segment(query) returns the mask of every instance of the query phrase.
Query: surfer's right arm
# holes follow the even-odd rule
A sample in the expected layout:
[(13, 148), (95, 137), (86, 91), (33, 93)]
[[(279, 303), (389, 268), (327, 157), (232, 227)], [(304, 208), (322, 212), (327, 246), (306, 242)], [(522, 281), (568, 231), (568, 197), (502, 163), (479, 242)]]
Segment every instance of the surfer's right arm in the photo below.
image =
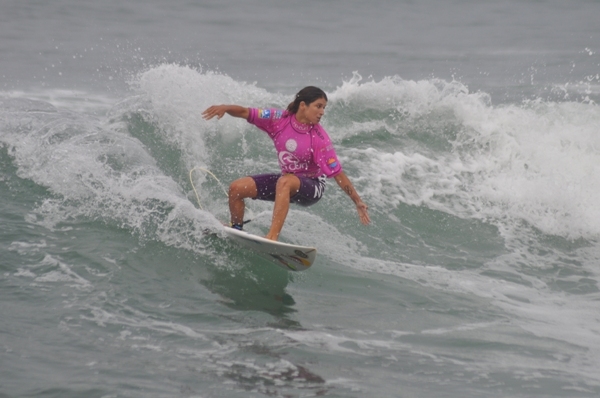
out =
[(213, 105), (205, 110), (202, 114), (202, 116), (205, 120), (209, 120), (216, 116), (219, 120), (224, 116), (225, 112), (231, 116), (240, 118), (247, 119), (249, 115), (249, 108), (236, 105)]

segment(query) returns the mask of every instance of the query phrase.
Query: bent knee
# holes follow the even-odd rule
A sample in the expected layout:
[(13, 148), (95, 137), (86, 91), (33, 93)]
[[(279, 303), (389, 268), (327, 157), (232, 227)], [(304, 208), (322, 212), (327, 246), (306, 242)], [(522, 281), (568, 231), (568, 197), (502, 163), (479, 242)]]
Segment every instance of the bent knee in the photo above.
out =
[(256, 197), (257, 193), (256, 185), (253, 179), (248, 177), (245, 177), (234, 181), (230, 184), (228, 193), (229, 197), (251, 198)]
[(283, 176), (278, 179), (276, 186), (277, 191), (289, 192), (291, 194), (297, 193), (300, 187), (300, 182), (299, 178), (293, 175), (289, 174)]

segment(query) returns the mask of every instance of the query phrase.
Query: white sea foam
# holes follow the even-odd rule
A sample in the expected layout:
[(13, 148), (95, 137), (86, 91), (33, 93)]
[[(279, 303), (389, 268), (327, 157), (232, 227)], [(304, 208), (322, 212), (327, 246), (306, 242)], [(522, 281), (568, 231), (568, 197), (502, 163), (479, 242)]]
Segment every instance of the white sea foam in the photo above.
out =
[[(600, 185), (598, 160), (600, 113), (598, 106), (587, 103), (534, 101), (517, 105), (494, 106), (486, 93), (472, 93), (461, 83), (438, 80), (407, 81), (397, 77), (365, 82), (357, 75), (329, 94), (332, 110), (348, 107), (342, 122), (331, 121), (328, 127), (343, 162), (374, 212), (396, 208), (400, 203), (427, 207), (464, 218), (479, 218), (498, 223), (505, 232), (508, 226), (524, 221), (547, 234), (573, 239), (581, 237), (592, 240), (600, 234), (598, 189)], [(228, 76), (170, 64), (165, 64), (140, 73), (131, 84), (139, 95), (114, 106), (108, 120), (93, 120), (55, 113), (42, 116), (29, 134), (7, 134), (2, 139), (14, 148), (20, 175), (47, 187), (62, 199), (47, 199), (40, 208), (46, 219), (84, 215), (88, 217), (118, 220), (121, 225), (143, 232), (150, 218), (155, 218), (162, 240), (176, 245), (177, 238), (170, 232), (181, 222), (217, 223), (209, 214), (199, 216), (179, 182), (164, 174), (152, 153), (163, 145), (174, 146), (184, 167), (181, 180), (189, 169), (197, 165), (226, 170), (228, 160), (219, 154), (207, 150), (207, 142), (216, 133), (228, 140), (242, 140), (242, 154), (262, 139), (243, 136), (252, 129), (244, 121), (233, 118), (207, 122), (201, 119), (201, 111), (215, 102), (284, 106), (288, 99), (280, 94), (272, 94), (251, 84), (237, 82)], [(160, 140), (150, 147), (127, 134), (127, 116), (133, 112), (142, 116), (153, 125)], [(383, 129), (407, 145), (388, 146), (375, 142), (357, 147), (341, 145), (344, 138), (358, 135), (368, 139), (368, 132)], [(379, 111), (389, 116), (383, 122), (380, 118), (353, 121), (353, 114), (362, 110)], [(422, 126), (429, 138), (412, 137), (406, 132), (409, 125)], [(153, 208), (152, 201), (176, 209), (163, 217)], [(88, 205), (68, 206), (70, 201), (87, 201)], [(22, 123), (17, 118), (31, 118), (24, 113), (7, 123)], [(427, 140), (440, 140), (438, 146), (430, 146)], [(206, 182), (206, 176), (198, 175), (196, 183)], [(263, 153), (269, 159), (270, 150)]]
[[(400, 109), (417, 123), (427, 114), (435, 130), (436, 114), (443, 113), (455, 127), (451, 135), (444, 138), (445, 125), (440, 123), (434, 133), (445, 139), (451, 150), (442, 152), (431, 148), (410, 146), (390, 148), (343, 149), (344, 162), (362, 164), (359, 169), (370, 183), (365, 186), (370, 200), (382, 207), (395, 206), (402, 202), (414, 205), (423, 205), (463, 217), (506, 218), (525, 221), (546, 233), (574, 239), (581, 237), (595, 238), (600, 235), (599, 215), (600, 159), (600, 108), (594, 104), (569, 102), (559, 103), (536, 101), (515, 105), (492, 106), (489, 97), (481, 93), (471, 93), (458, 82), (446, 83), (440, 81), (406, 82), (398, 78), (361, 84), (355, 79), (343, 85), (332, 96), (336, 101), (352, 103), (352, 109), (366, 106), (392, 111)], [(404, 125), (386, 127), (393, 135), (405, 136)]]

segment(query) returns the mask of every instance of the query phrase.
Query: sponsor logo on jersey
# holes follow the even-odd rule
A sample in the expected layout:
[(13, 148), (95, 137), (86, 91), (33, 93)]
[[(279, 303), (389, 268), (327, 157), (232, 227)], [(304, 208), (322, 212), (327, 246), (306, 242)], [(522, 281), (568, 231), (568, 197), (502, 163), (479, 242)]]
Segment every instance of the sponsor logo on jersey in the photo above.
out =
[(301, 162), (296, 156), (289, 152), (285, 151), (281, 151), (278, 155), (280, 166), (284, 169), (290, 172), (296, 172), (308, 169), (308, 164)]
[(276, 110), (274, 114), (274, 118), (276, 119), (280, 119), (282, 117), (283, 111), (284, 110)]
[(258, 117), (262, 119), (269, 119), (271, 116), (271, 110), (269, 109), (258, 109)]
[(292, 139), (288, 139), (285, 144), (285, 147), (288, 151), (293, 152), (297, 149), (297, 144), (296, 140)]
[(338, 165), (338, 161), (334, 158), (330, 158), (327, 160), (327, 164), (331, 169), (335, 169)]

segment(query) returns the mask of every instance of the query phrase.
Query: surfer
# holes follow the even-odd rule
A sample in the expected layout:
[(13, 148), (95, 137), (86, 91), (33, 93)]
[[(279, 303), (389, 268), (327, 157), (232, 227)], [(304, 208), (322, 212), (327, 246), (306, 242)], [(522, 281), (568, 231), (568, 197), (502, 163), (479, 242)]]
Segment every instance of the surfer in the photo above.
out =
[(277, 152), (281, 173), (256, 175), (243, 177), (232, 182), (228, 193), (232, 228), (243, 229), (244, 203), (245, 198), (273, 201), (274, 205), (271, 227), (265, 238), (277, 241), (289, 210), (290, 202), (308, 207), (320, 200), (324, 192), (327, 178), (333, 178), (354, 203), (360, 220), (365, 225), (371, 223), (367, 206), (362, 200), (349, 179), (344, 172), (328, 135), (319, 123), (327, 104), (327, 94), (318, 87), (308, 86), (299, 91), (286, 110), (270, 108), (249, 108), (237, 105), (212, 105), (201, 114), (206, 121), (215, 118), (220, 119), (226, 114), (234, 117), (243, 118), (268, 134), (273, 141)]

